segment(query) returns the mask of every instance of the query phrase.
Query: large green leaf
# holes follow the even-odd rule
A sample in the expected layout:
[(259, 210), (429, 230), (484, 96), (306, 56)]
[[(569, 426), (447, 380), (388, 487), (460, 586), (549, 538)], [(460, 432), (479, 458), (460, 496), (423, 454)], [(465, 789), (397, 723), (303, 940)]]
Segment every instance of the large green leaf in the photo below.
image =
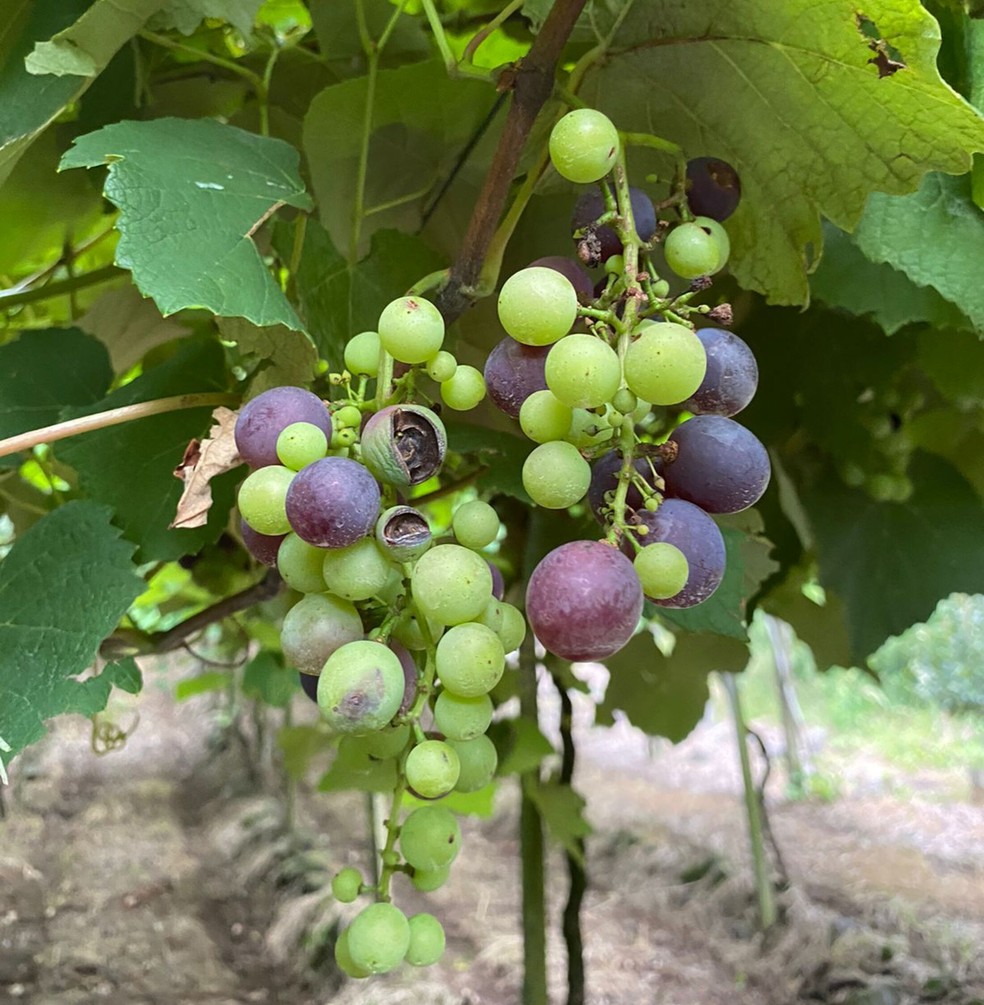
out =
[[(140, 27), (148, 15), (160, 5), (160, 0), (99, 0), (94, 4), (81, 0), (12, 0), (4, 6), (0, 34), (0, 184), (6, 179), (18, 159), (39, 134), (72, 102), (77, 100), (116, 52)], [(49, 75), (43, 62), (35, 64), (42, 77), (31, 74), (25, 61), (39, 45), (40, 59), (64, 54), (76, 41), (83, 46), (72, 69), (61, 68), (62, 76)]]
[(106, 348), (97, 340), (76, 328), (24, 332), (17, 341), (0, 346), (0, 437), (6, 437), (59, 422), (66, 406), (85, 406), (98, 401), (105, 395), (113, 376)]
[[(870, 191), (900, 194), (914, 190), (929, 169), (961, 174), (970, 168), (972, 152), (984, 150), (984, 120), (942, 80), (935, 63), (941, 40), (937, 23), (917, 0), (872, 0), (861, 8), (851, 0), (783, 0), (708, 0), (702, 3), (649, 0), (635, 3), (616, 35), (610, 56), (586, 77), (580, 96), (609, 113), (621, 129), (656, 133), (682, 145), (688, 156), (711, 155), (723, 157), (736, 167), (742, 179), (743, 201), (727, 225), (733, 243), (732, 269), (742, 286), (767, 293), (775, 303), (804, 303), (808, 297), (809, 247), (816, 256), (822, 244), (820, 213), (848, 232), (857, 224)], [(883, 76), (876, 61), (878, 44), (900, 56), (904, 66)]]
[(15, 753), (44, 734), (44, 720), (66, 711), (91, 715), (104, 708), (113, 681), (132, 682), (132, 668), (122, 663), (108, 668), (99, 676), (82, 681), (75, 679), (93, 661), (100, 642), (110, 633), (143, 587), (131, 564), (132, 545), (120, 540), (119, 531), (109, 523), (110, 511), (92, 502), (72, 502), (52, 512), (18, 540), (0, 567), (0, 735)]
[[(901, 272), (917, 285), (930, 287), (965, 313), (979, 333), (984, 333), (984, 285), (981, 281), (980, 263), (984, 258), (984, 213), (972, 202), (970, 176), (955, 178), (933, 173), (926, 176), (917, 192), (906, 196), (872, 195), (853, 238), (863, 253), (874, 262), (886, 263)], [(959, 323), (940, 317), (941, 324), (959, 328)]]
[(306, 333), (289, 329), (282, 325), (258, 327), (241, 318), (228, 318), (217, 321), (224, 340), (236, 342), (249, 364), (255, 366), (250, 384), (250, 395), (254, 396), (270, 388), (284, 385), (307, 386), (314, 379), (318, 356), (315, 346)]
[[(842, 308), (856, 315), (868, 315), (889, 335), (909, 324), (926, 323), (936, 328), (961, 328), (971, 326), (964, 314), (931, 286), (918, 285), (903, 272), (882, 261), (876, 263), (866, 256), (851, 237), (828, 223), (824, 228), (824, 254), (819, 266), (810, 281), (811, 295), (832, 307)], [(927, 256), (940, 256), (941, 245), (925, 247)], [(889, 197), (891, 202), (909, 202), (913, 197)]]
[(604, 662), (611, 675), (603, 703), (598, 707), (597, 720), (599, 724), (612, 724), (615, 710), (623, 711), (631, 723), (651, 735), (659, 735), (677, 743), (686, 737), (701, 719), (708, 697), (707, 674), (713, 671), (741, 671), (748, 661), (747, 646), (737, 640), (718, 635), (685, 633), (676, 638), (672, 654), (664, 657), (648, 630), (638, 633), (622, 650)]
[[(212, 481), (213, 501), (206, 527), (169, 530), (183, 485), (173, 474), (190, 439), (202, 436), (210, 427), (211, 407), (199, 407), (157, 415), (79, 435), (56, 445), (56, 456), (78, 470), (81, 486), (90, 497), (113, 507), (116, 521), (128, 539), (139, 545), (139, 560), (172, 560), (197, 551), (206, 543), (216, 539), (226, 523), (232, 502), (232, 485), (239, 476), (234, 471)], [(169, 360), (101, 400), (96, 407), (71, 410), (72, 416), (175, 395), (224, 389), (225, 371), (221, 347), (211, 339), (187, 339)]]
[(175, 29), (185, 35), (191, 35), (206, 18), (228, 22), (244, 35), (250, 36), (256, 14), (264, 0), (162, 0), (159, 4), (160, 12), (150, 21), (150, 27), (158, 30)]
[[(442, 61), (433, 60), (380, 71), (376, 76), (363, 207), (368, 210), (395, 203), (391, 208), (375, 212), (363, 221), (361, 237), (383, 228), (417, 229), (424, 195), (451, 171), (462, 146), (475, 131), (495, 101), (495, 90), (483, 83), (449, 79)], [(357, 207), (359, 165), (369, 88), (368, 78), (363, 76), (329, 86), (314, 98), (305, 119), (303, 144), (322, 221), (337, 246), (345, 248), (352, 259), (365, 248), (352, 249), (353, 215)]]
[(60, 169), (109, 165), (104, 195), (120, 209), (116, 264), (131, 270), (136, 284), (144, 294), (153, 298), (165, 316), (187, 307), (202, 307), (218, 315), (244, 317), (258, 326), (281, 324), (300, 330), (301, 323), (266, 266), (252, 238), (259, 226), (281, 206), (312, 208), (298, 172), (298, 153), (287, 144), (213, 121), (166, 118), (149, 121), (116, 123), (77, 139), (61, 161)]
[(972, 487), (945, 461), (917, 452), (909, 469), (915, 491), (905, 503), (877, 502), (865, 494), (846, 488), (834, 477), (827, 478), (804, 498), (817, 539), (821, 584), (832, 587), (845, 604), (854, 660), (864, 659), (890, 635), (897, 634), (928, 616), (939, 600), (952, 592), (984, 592), (984, 564), (981, 560), (981, 529), (984, 524), (984, 507)]

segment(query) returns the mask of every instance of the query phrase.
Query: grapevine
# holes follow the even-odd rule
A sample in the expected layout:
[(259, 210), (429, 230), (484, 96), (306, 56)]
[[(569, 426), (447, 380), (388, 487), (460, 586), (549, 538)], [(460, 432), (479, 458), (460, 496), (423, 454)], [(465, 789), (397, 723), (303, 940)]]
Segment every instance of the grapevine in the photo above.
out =
[[(493, 781), (497, 750), (486, 734), (495, 712), (491, 694), (528, 631), (522, 612), (504, 599), (502, 581), (487, 552), (501, 534), (498, 512), (480, 497), (458, 503), (447, 536), (436, 536), (421, 487), (440, 475), (447, 459), (447, 435), (440, 410), (469, 411), (487, 396), (535, 443), (522, 470), (523, 485), (536, 505), (561, 511), (587, 503), (603, 528), (600, 540), (571, 541), (546, 554), (529, 577), (525, 605), (529, 625), (548, 652), (569, 660), (602, 660), (617, 653), (637, 631), (645, 600), (667, 607), (691, 607), (710, 598), (724, 574), (724, 539), (709, 513), (732, 513), (756, 503), (769, 481), (769, 458), (755, 437), (731, 418), (750, 401), (757, 381), (754, 358), (739, 337), (723, 329), (693, 327), (713, 310), (694, 298), (727, 263), (728, 239), (718, 220), (693, 215), (677, 200), (677, 225), (659, 219), (646, 191), (628, 185), (624, 138), (603, 113), (581, 108), (559, 119), (549, 140), (552, 165), (563, 177), (600, 186), (578, 202), (573, 219), (578, 258), (542, 258), (506, 279), (496, 305), (505, 336), (488, 355), (483, 374), (446, 350), (442, 312), (425, 295), (434, 277), (382, 307), (376, 330), (354, 333), (344, 350), (345, 369), (328, 377), (338, 394), (326, 402), (300, 387), (278, 387), (262, 393), (241, 410), (234, 433), (240, 453), (253, 469), (238, 491), (246, 545), (259, 561), (276, 565), (287, 585), (304, 595), (283, 619), (282, 649), (340, 742), (392, 767), (393, 793), (376, 884), (349, 867), (336, 874), (332, 890), (341, 902), (369, 899), (335, 944), (338, 966), (353, 978), (385, 973), (406, 962), (419, 967), (438, 961), (444, 948), (443, 928), (431, 914), (405, 915), (395, 903), (397, 875), (428, 891), (445, 882), (462, 839), (456, 816), (438, 802), (452, 792), (474, 792)], [(676, 297), (653, 264), (660, 251), (675, 276), (694, 282)], [(604, 250), (603, 277), (596, 283), (585, 270), (599, 264)]]

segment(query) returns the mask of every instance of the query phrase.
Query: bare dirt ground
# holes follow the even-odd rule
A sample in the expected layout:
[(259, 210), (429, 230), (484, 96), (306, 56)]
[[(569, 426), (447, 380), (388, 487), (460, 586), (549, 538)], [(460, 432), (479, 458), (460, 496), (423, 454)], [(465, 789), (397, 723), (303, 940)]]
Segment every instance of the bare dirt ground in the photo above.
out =
[[(340, 864), (363, 864), (365, 804), (361, 796), (302, 794), (296, 809), (301, 843), (283, 833), (283, 800), (256, 789), (239, 746), (215, 750), (216, 724), (204, 699), (175, 706), (168, 694), (175, 675), (150, 670), (139, 706), (141, 723), (122, 751), (95, 758), (85, 720), (57, 721), (48, 740), (15, 761), (0, 828), (0, 1004), (243, 1005), (518, 1005), (523, 942), (518, 927), (517, 799), (512, 784), (503, 784), (495, 818), (464, 821), (465, 844), (446, 887), (427, 897), (401, 885), (396, 898), (408, 911), (431, 910), (446, 923), (449, 950), (440, 966), (423, 971), (403, 970), (368, 984), (339, 979), (324, 948), (342, 910), (325, 896), (323, 882)], [(781, 897), (784, 924), (766, 938), (757, 935), (734, 739), (728, 725), (706, 722), (678, 747), (652, 742), (628, 726), (592, 727), (588, 702), (577, 703), (578, 783), (596, 831), (589, 841), (590, 888), (583, 910), (589, 1005), (784, 1005), (797, 1002), (891, 1005), (937, 1001), (961, 1005), (984, 1002), (984, 806), (971, 804), (959, 770), (905, 776), (872, 758), (826, 766), (840, 774), (841, 796), (833, 803), (784, 801), (778, 771), (769, 789), (771, 823), (792, 885)], [(554, 930), (550, 943), (552, 1001), (564, 1002), (564, 946)], [(567, 885), (563, 859), (551, 856), (551, 919), (558, 924)], [(543, 690), (544, 729), (553, 730), (555, 700)], [(767, 747), (777, 749), (779, 737), (762, 728)]]

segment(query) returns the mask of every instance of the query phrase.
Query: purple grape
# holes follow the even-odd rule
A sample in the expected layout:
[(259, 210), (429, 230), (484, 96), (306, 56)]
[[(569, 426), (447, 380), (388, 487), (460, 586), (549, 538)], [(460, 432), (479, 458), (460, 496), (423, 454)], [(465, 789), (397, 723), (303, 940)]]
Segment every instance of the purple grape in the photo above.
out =
[(352, 544), (372, 532), (379, 512), (380, 490), (373, 476), (360, 464), (350, 459), (332, 456), (315, 461), (298, 472), (291, 483), (286, 496), (286, 511), (291, 527), (303, 540), (318, 547), (339, 548)]
[(254, 558), (262, 564), (273, 567), (277, 566), (277, 560), (280, 544), (287, 535), (267, 535), (261, 534), (252, 529), (244, 520), (240, 519), (240, 533), (244, 546)]
[(668, 438), (679, 448), (674, 462), (664, 465), (663, 476), (668, 496), (685, 499), (709, 513), (735, 513), (750, 507), (762, 496), (770, 480), (770, 463), (766, 449), (751, 432), (730, 418), (714, 415), (699, 415), (681, 424)]
[(583, 304), (589, 304), (594, 298), (593, 286), (591, 278), (581, 265), (574, 259), (562, 256), (546, 256), (531, 262), (529, 267), (542, 267), (549, 268), (565, 276), (571, 283), (575, 290), (579, 301)]
[(317, 692), (319, 680), (318, 676), (300, 672), (299, 675), (301, 686), (305, 694), (313, 701), (317, 704)]
[[(656, 229), (656, 215), (653, 203), (645, 191), (635, 187), (630, 187), (630, 198), (637, 234), (643, 242), (651, 239)], [(577, 200), (571, 218), (571, 232), (587, 227), (605, 213), (605, 205), (603, 197), (600, 192), (593, 190), (585, 193)], [(594, 233), (600, 244), (598, 259), (602, 262), (613, 255), (622, 254), (623, 248), (615, 230), (607, 225), (596, 229)]]
[(747, 406), (757, 390), (758, 378), (758, 368), (754, 355), (746, 343), (736, 335), (726, 330), (714, 328), (703, 328), (695, 332), (704, 346), (707, 358), (707, 369), (701, 385), (691, 398), (684, 402), (682, 407), (696, 414), (713, 414), (727, 417), (735, 415)]
[(253, 468), (280, 464), (276, 449), (276, 442), (283, 429), (294, 422), (306, 422), (319, 426), (330, 441), (332, 432), (330, 416), (324, 403), (314, 394), (302, 388), (290, 386), (281, 386), (265, 391), (244, 405), (237, 419), (234, 434), (237, 448), (243, 460)]
[(546, 389), (545, 371), (545, 360), (551, 346), (526, 346), (507, 336), (498, 343), (489, 354), (484, 367), (484, 375), (489, 396), (499, 409), (512, 417), (517, 419), (522, 404), (533, 392)]
[[(605, 494), (609, 492), (614, 493), (618, 487), (618, 474), (622, 465), (622, 455), (613, 449), (597, 460), (592, 467), (591, 478), (587, 494), (587, 501), (596, 519), (603, 525), (607, 522), (603, 511), (606, 507)], [(630, 485), (627, 493), (626, 502), (628, 508), (634, 510), (641, 508), (645, 504), (641, 494), (636, 485)], [(653, 473), (649, 463), (645, 458), (636, 458), (633, 463), (634, 468), (647, 482), (651, 482)], [(659, 470), (659, 461), (654, 459), (653, 464)]]
[[(726, 556), (724, 539), (716, 523), (699, 507), (681, 499), (666, 498), (655, 512), (639, 511), (636, 516), (637, 523), (648, 528), (648, 534), (636, 538), (643, 545), (662, 542), (674, 545), (684, 554), (689, 564), (689, 575), (684, 588), (672, 598), (651, 601), (660, 606), (670, 608), (687, 608), (703, 602), (717, 589), (724, 575)], [(629, 542), (623, 542), (622, 550), (630, 558), (636, 553)]]
[(728, 218), (738, 206), (741, 194), (740, 180), (737, 171), (727, 162), (717, 158), (707, 157), (699, 157), (688, 161), (686, 170), (688, 183), (687, 198), (691, 211), (697, 216), (706, 216), (721, 222)]
[(492, 596), (499, 601), (503, 601), (505, 590), (505, 586), (502, 573), (497, 566), (487, 560), (488, 565), (492, 576)]
[(578, 540), (564, 544), (547, 554), (534, 569), (529, 581), (526, 596), (527, 616), (535, 635), (548, 651), (571, 661), (603, 660), (620, 650), (632, 636), (637, 626), (643, 604), (642, 588), (630, 560), (620, 552), (602, 542)]
[(397, 715), (405, 715), (413, 705), (417, 696), (418, 682), (418, 670), (410, 652), (398, 641), (391, 639), (388, 644), (388, 648), (398, 657), (404, 674), (404, 693)]

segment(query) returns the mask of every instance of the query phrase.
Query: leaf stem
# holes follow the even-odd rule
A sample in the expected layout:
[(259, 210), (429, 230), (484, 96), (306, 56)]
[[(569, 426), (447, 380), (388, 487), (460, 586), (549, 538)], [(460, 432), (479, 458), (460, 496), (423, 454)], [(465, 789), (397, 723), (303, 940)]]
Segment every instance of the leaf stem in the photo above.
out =
[(525, 0), (511, 0), (494, 18), (471, 38), (464, 49), (460, 63), (473, 64), (476, 51), (490, 35), (516, 12), (523, 7)]
[(203, 61), (224, 69), (239, 76), (248, 81), (258, 97), (264, 88), (263, 80), (260, 75), (240, 64), (223, 58), (172, 39), (164, 35), (145, 29), (139, 33), (140, 37), (162, 47), (192, 55)]
[(73, 293), (75, 291), (123, 276), (126, 272), (114, 265), (107, 265), (82, 274), (51, 282), (44, 286), (12, 292), (0, 292), (0, 310), (14, 306), (43, 301), (59, 296)]
[(121, 424), (154, 415), (192, 408), (236, 405), (238, 400), (236, 396), (223, 392), (206, 392), (181, 395), (137, 403), (76, 418), (16, 435), (0, 441), (0, 457), (7, 456), (33, 447), (41, 443), (49, 443), (99, 429)]

